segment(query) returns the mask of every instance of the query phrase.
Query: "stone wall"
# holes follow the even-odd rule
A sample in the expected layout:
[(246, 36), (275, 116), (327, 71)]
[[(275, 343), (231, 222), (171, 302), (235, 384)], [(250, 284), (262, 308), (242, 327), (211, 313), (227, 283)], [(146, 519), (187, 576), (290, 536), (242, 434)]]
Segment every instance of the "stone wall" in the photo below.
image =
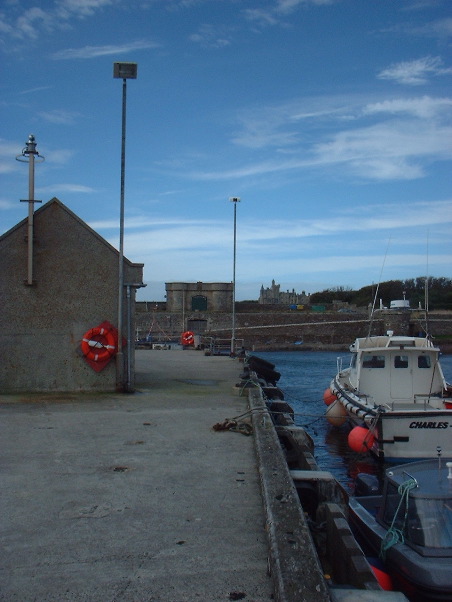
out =
[[(351, 313), (329, 312), (322, 313), (291, 311), (237, 311), (235, 315), (236, 339), (243, 339), (246, 349), (283, 349), (347, 349), (356, 337), (367, 336), (369, 329), (369, 321), (367, 313)], [(183, 317), (181, 313), (155, 311), (137, 313), (137, 326), (140, 336), (145, 336), (150, 330), (154, 340), (177, 340), (190, 323), (204, 323), (202, 333), (219, 338), (231, 338), (232, 314), (228, 312), (187, 312)], [(371, 330), (371, 334), (385, 334), (387, 330), (393, 330), (396, 335), (417, 335), (423, 332), (423, 316), (415, 312), (398, 312), (388, 310), (375, 312)], [(432, 313), (430, 317), (430, 333), (438, 338), (438, 342), (452, 343), (452, 312), (445, 315)]]

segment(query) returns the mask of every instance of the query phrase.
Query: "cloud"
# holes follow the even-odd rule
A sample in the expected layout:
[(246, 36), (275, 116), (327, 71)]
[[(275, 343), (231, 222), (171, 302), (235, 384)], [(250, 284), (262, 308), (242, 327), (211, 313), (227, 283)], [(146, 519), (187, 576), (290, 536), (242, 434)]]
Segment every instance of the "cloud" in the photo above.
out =
[(380, 79), (393, 80), (401, 84), (412, 85), (419, 85), (427, 83), (430, 76), (438, 76), (452, 73), (452, 69), (442, 67), (443, 62), (440, 57), (432, 57), (428, 56), (420, 59), (395, 63), (380, 72), (377, 77)]
[(17, 208), (17, 203), (18, 202), (14, 203), (11, 201), (3, 199), (0, 199), (0, 210), (4, 210), (15, 209)]
[(63, 19), (69, 19), (73, 16), (80, 18), (94, 15), (96, 11), (106, 6), (115, 4), (115, 0), (57, 0), (56, 5), (56, 14)]
[(276, 5), (266, 8), (245, 9), (243, 12), (246, 18), (250, 21), (261, 27), (277, 25), (285, 22), (285, 18), (289, 16), (299, 8), (303, 6), (313, 5), (314, 6), (324, 6), (333, 4), (337, 0), (277, 0)]
[(42, 119), (46, 121), (54, 124), (65, 125), (72, 125), (80, 115), (79, 113), (62, 109), (53, 109), (55, 110), (39, 112), (38, 114)]
[[(452, 132), (452, 97), (418, 96), (391, 98), (369, 103), (367, 96), (348, 97), (348, 103), (342, 98), (307, 98), (271, 105), (240, 110), (237, 117), (238, 124), (230, 139), (232, 145), (255, 151), (243, 153), (247, 160), (239, 162), (241, 153), (235, 151), (237, 160), (223, 161), (230, 168), (194, 170), (187, 176), (194, 180), (208, 181), (256, 177), (292, 171), (333, 170), (339, 178), (349, 178), (351, 174), (362, 180), (411, 180), (427, 176), (431, 164), (452, 158), (452, 142), (450, 136)], [(252, 161), (255, 155), (260, 159)]]
[[(338, 206), (329, 214), (313, 219), (276, 219), (262, 217), (257, 225), (254, 217), (240, 216), (237, 234), (237, 283), (268, 282), (272, 274), (278, 274), (281, 281), (287, 273), (292, 280), (299, 273), (301, 282), (309, 274), (328, 274), (329, 285), (360, 282), (357, 288), (368, 284), (379, 276), (388, 238), (391, 242), (385, 264), (385, 276), (397, 270), (395, 277), (414, 277), (423, 272), (427, 260), (424, 251), (427, 230), (430, 226), (443, 239), (452, 221), (452, 199), (410, 202), (408, 212), (406, 203), (385, 203), (363, 206), (358, 213)], [(151, 226), (149, 218), (132, 221), (136, 228), (130, 229), (131, 222), (126, 219), (125, 230), (125, 250), (127, 258), (145, 263), (145, 279), (165, 281), (195, 281), (201, 278), (205, 281), (231, 281), (231, 225), (229, 221), (196, 220), (190, 218), (185, 225), (183, 219), (163, 220)], [(438, 246), (431, 240), (429, 259), (430, 273), (442, 274), (452, 260), (451, 253), (445, 252), (443, 242)], [(146, 224), (139, 229), (140, 220)], [(118, 245), (115, 237), (111, 243)], [(251, 298), (257, 297), (258, 289)], [(317, 250), (312, 254), (313, 244)]]
[(445, 18), (429, 22), (421, 26), (413, 27), (409, 27), (408, 33), (418, 35), (429, 37), (440, 38), (446, 39), (452, 36), (452, 18)]
[(72, 19), (81, 19), (92, 16), (98, 11), (107, 6), (114, 4), (116, 0), (55, 0), (52, 7), (48, 8), (37, 7), (25, 8), (22, 3), (11, 3), (7, 8), (3, 7), (3, 12), (0, 16), (0, 32), (13, 38), (25, 40), (36, 40), (43, 34), (67, 27)]
[(39, 187), (39, 193), (49, 193), (55, 196), (60, 193), (66, 193), (64, 192), (73, 193), (97, 193), (96, 189), (88, 186), (77, 184), (73, 184), (68, 183), (64, 184), (54, 184), (43, 187)]
[(9, 173), (16, 171), (18, 167), (18, 163), (15, 161), (15, 157), (21, 154), (22, 148), (15, 143), (9, 142), (3, 139), (0, 139), (0, 173), (4, 174)]
[(70, 48), (59, 51), (51, 55), (51, 58), (57, 60), (80, 59), (90, 59), (105, 56), (125, 54), (133, 51), (151, 48), (155, 48), (159, 46), (158, 44), (150, 41), (141, 40), (124, 44), (120, 44), (97, 46), (87, 46), (79, 48)]
[(363, 115), (388, 114), (394, 114), (411, 115), (418, 118), (425, 119), (429, 119), (443, 115), (452, 108), (452, 98), (434, 98), (426, 96), (415, 98), (399, 98), (366, 105), (363, 110)]
[(32, 93), (48, 90), (52, 88), (51, 86), (38, 86), (38, 87), (27, 89), (20, 92), (18, 93), (22, 95), (29, 94), (34, 94)]
[(337, 133), (330, 141), (317, 144), (314, 148), (315, 155), (321, 165), (345, 165), (355, 173), (363, 177), (381, 180), (400, 179), (415, 179), (424, 175), (424, 162), (442, 160), (452, 157), (452, 142), (446, 138), (452, 136), (452, 127), (420, 122), (416, 120), (401, 120)]
[(229, 38), (230, 34), (223, 27), (219, 30), (212, 25), (208, 24), (201, 25), (196, 33), (190, 35), (189, 38), (192, 42), (198, 43), (204, 47), (215, 48), (222, 48), (230, 45), (231, 42)]

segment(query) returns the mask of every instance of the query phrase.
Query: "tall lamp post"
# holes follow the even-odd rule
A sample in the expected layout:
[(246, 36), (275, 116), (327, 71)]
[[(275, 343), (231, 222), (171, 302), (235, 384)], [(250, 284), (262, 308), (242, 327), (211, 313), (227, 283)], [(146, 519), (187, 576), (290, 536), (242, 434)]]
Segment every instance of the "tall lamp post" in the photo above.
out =
[(230, 197), (230, 201), (234, 204), (234, 239), (233, 262), (233, 288), (232, 311), (232, 323), (231, 346), (231, 356), (235, 356), (236, 351), (235, 346), (235, 302), (236, 280), (236, 213), (237, 203), (241, 201), (239, 197)]
[(33, 253), (34, 231), (34, 203), (42, 201), (34, 199), (34, 190), (35, 162), (40, 162), (44, 161), (44, 157), (39, 154), (35, 137), (33, 134), (30, 134), (26, 145), (23, 149), (21, 155), (16, 156), (16, 160), (29, 163), (29, 198), (20, 202), (28, 202), (29, 206), (28, 211), (28, 231), (27, 238), (28, 250), (27, 273), (27, 277), (26, 284), (31, 286), (34, 282), (33, 277)]
[(119, 249), (119, 267), (118, 290), (118, 350), (116, 356), (116, 388), (120, 391), (125, 391), (124, 380), (124, 361), (122, 348), (123, 332), (123, 307), (124, 285), (124, 268), (123, 264), (124, 248), (124, 195), (125, 173), (125, 151), (126, 129), (126, 103), (127, 79), (137, 79), (137, 63), (114, 62), (113, 77), (118, 78), (123, 80), (122, 100), (122, 127), (121, 150), (121, 171), (120, 194), (120, 226)]

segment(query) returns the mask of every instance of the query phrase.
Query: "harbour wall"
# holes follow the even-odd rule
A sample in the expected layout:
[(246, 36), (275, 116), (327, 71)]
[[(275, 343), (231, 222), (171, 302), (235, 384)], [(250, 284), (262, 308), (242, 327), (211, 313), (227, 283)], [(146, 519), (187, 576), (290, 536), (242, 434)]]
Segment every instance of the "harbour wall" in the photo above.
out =
[[(231, 339), (233, 318), (235, 322), (235, 336), (247, 349), (262, 350), (326, 350), (347, 349), (356, 337), (366, 336), (369, 332), (374, 335), (383, 334), (390, 330), (399, 335), (425, 335), (426, 329), (425, 311), (411, 311), (377, 310), (371, 321), (367, 312), (342, 313), (338, 311), (320, 312), (310, 312), (285, 309), (276, 311), (268, 308), (251, 311), (243, 311), (238, 303), (234, 317), (231, 312), (188, 312), (184, 314), (165, 311), (163, 305), (137, 304), (136, 320), (137, 330), (137, 340), (149, 336), (155, 342), (178, 340), (182, 332), (190, 330), (206, 338)], [(428, 319), (428, 331), (444, 352), (452, 353), (452, 311), (430, 312)]]

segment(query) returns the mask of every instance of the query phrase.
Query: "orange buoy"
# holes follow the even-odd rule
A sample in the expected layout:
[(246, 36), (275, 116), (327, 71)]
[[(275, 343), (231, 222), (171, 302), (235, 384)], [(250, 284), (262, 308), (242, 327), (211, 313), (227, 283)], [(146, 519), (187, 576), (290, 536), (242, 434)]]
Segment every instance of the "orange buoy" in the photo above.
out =
[(388, 591), (393, 591), (393, 585), (392, 580), (389, 574), (382, 570), (370, 564), (372, 570), (379, 584), (383, 590)]
[(194, 345), (194, 333), (190, 331), (187, 331), (181, 334), (181, 344), (184, 346), (190, 346)]
[(116, 343), (114, 333), (109, 329), (101, 327), (91, 329), (84, 334), (81, 343), (81, 349), (84, 356), (89, 360), (95, 362), (103, 362), (108, 360), (116, 353)]
[(329, 389), (331, 388), (327, 388), (324, 392), (323, 397), (324, 401), (327, 406), (329, 406), (337, 400), (337, 398), (335, 394)]
[(365, 453), (369, 451), (372, 447), (375, 441), (374, 435), (366, 427), (356, 426), (350, 432), (348, 436), (348, 444), (350, 448), (354, 451), (358, 453)]
[(347, 420), (347, 412), (341, 402), (337, 399), (330, 405), (329, 405), (325, 415), (329, 423), (335, 426), (339, 427), (343, 425)]

